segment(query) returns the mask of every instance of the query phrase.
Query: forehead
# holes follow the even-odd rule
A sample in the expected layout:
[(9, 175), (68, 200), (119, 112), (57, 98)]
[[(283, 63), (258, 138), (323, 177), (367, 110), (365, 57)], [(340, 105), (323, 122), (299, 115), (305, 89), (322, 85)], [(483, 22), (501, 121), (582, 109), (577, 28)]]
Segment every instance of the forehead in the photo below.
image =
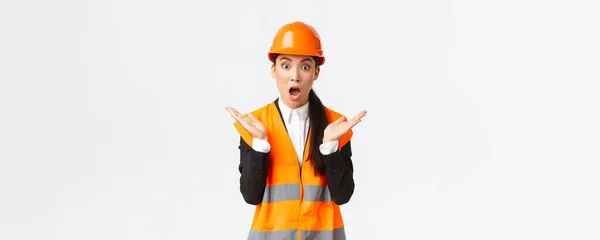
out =
[(282, 60), (286, 60), (296, 62), (309, 61), (312, 63), (314, 63), (314, 59), (310, 56), (292, 55), (282, 55), (284, 54), (277, 56), (277, 60), (281, 61)]

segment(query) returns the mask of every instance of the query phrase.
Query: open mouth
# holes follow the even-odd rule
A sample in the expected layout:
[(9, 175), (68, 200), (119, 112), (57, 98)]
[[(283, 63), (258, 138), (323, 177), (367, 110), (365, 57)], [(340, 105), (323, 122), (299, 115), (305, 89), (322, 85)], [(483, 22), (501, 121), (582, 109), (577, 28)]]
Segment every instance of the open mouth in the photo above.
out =
[(289, 90), (290, 96), (292, 100), (297, 100), (299, 97), (301, 93), (300, 89), (296, 87), (291, 87)]

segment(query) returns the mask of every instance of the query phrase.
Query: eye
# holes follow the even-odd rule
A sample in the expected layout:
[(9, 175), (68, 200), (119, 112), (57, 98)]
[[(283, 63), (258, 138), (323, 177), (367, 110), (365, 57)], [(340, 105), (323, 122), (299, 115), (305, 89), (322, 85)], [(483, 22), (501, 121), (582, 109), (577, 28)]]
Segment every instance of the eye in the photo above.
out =
[(306, 70), (310, 69), (310, 66), (308, 65), (303, 65), (302, 68), (302, 70)]
[(289, 64), (282, 64), (282, 66), (284, 69), (288, 69), (289, 68)]

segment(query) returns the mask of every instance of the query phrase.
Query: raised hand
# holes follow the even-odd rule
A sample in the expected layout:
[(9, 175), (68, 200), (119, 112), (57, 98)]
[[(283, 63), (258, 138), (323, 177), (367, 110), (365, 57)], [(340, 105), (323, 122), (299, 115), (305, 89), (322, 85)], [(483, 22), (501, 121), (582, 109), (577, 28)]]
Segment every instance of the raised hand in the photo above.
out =
[(266, 129), (262, 123), (251, 114), (246, 114), (249, 116), (244, 116), (235, 109), (231, 107), (227, 106), (226, 109), (230, 114), (232, 118), (233, 118), (239, 123), (250, 133), (252, 137), (257, 139), (266, 140), (267, 136), (266, 133)]
[(324, 131), (324, 135), (323, 142), (335, 141), (345, 134), (353, 127), (360, 122), (362, 118), (366, 115), (366, 110), (363, 110), (350, 120), (346, 121), (346, 117), (341, 117), (335, 121), (329, 124)]

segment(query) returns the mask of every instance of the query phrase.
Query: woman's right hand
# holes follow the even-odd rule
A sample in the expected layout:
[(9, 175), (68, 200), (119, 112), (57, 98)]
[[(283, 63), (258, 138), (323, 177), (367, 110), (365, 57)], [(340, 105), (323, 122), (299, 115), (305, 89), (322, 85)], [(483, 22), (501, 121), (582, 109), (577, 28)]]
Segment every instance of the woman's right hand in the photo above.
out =
[(226, 109), (230, 114), (232, 118), (233, 118), (245, 128), (251, 135), (254, 138), (265, 140), (267, 140), (266, 129), (262, 123), (251, 114), (246, 114), (249, 116), (244, 116), (235, 109), (231, 107), (227, 106)]

